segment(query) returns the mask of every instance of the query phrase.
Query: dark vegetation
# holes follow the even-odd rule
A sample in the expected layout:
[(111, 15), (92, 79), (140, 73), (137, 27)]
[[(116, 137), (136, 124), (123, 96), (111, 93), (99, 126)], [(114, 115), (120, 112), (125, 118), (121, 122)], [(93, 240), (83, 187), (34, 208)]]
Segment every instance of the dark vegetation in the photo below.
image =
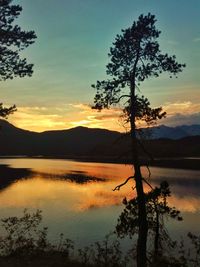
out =
[[(164, 247), (169, 247), (173, 248), (174, 245), (169, 236), (165, 228), (165, 217), (181, 221), (182, 219), (180, 212), (174, 207), (169, 207), (167, 200), (169, 196), (170, 198), (171, 193), (167, 182), (162, 182), (159, 187), (153, 188), (148, 182), (148, 184), (151, 189), (149, 192), (145, 193), (145, 198), (147, 218), (148, 230), (148, 237), (147, 241), (152, 245), (152, 251), (147, 251), (150, 255), (149, 259), (147, 258), (152, 265), (157, 264), (165, 255)], [(124, 199), (123, 203), (125, 207), (118, 220), (118, 223), (116, 227), (116, 232), (119, 237), (123, 238), (128, 235), (131, 239), (135, 234), (138, 234), (139, 224), (138, 215), (139, 211), (138, 206), (138, 197), (134, 197), (134, 198), (130, 200)], [(120, 189), (118, 186), (116, 189)]]
[[(40, 210), (30, 213), (25, 209), (22, 217), (10, 217), (1, 219), (1, 229), (3, 232), (0, 237), (0, 264), (4, 267), (23, 267), (27, 266), (34, 267), (52, 267), (56, 266), (61, 267), (71, 267), (80, 266), (93, 267), (97, 266), (102, 267), (118, 267), (135, 266), (134, 263), (136, 256), (136, 249), (135, 245), (125, 253), (123, 253), (120, 243), (114, 233), (107, 235), (104, 240), (96, 242), (87, 247), (77, 248), (75, 243), (71, 240), (67, 238), (62, 234), (55, 240), (51, 242), (48, 239), (48, 228), (41, 225), (42, 219), (42, 214)], [(156, 238), (148, 245), (148, 266), (151, 267), (161, 266), (166, 267), (197, 267), (200, 263), (200, 237), (188, 232), (188, 236), (189, 248), (186, 248), (183, 241), (177, 242), (172, 241), (163, 228), (157, 242), (162, 242), (162, 246), (159, 246), (159, 250), (155, 255), (155, 250)], [(168, 209), (163, 201), (168, 196), (167, 187), (162, 185), (157, 191), (147, 195), (151, 200), (149, 203), (150, 210), (155, 207), (155, 200), (159, 198), (158, 207), (160, 216), (169, 216), (172, 218), (179, 218), (179, 213), (173, 208)], [(130, 236), (134, 235), (133, 229), (137, 230), (137, 221), (135, 221), (132, 228), (124, 229), (118, 224), (116, 231), (120, 234), (126, 234), (130, 231)], [(151, 232), (155, 238), (154, 224), (156, 224), (156, 218), (153, 214), (157, 211), (149, 212), (149, 222), (151, 225)], [(131, 210), (136, 211), (137, 207), (132, 203), (125, 203), (128, 214)], [(163, 226), (161, 218), (158, 222)], [(135, 206), (130, 208), (129, 205)]]
[[(33, 64), (28, 64), (26, 58), (21, 57), (21, 51), (28, 47), (29, 45), (33, 44), (36, 37), (34, 31), (25, 31), (21, 29), (21, 27), (14, 23), (19, 16), (22, 10), (22, 7), (18, 5), (12, 5), (12, 0), (0, 0), (0, 56), (1, 54), (0, 61), (0, 81), (4, 81), (8, 79), (12, 79), (15, 77), (20, 77), (31, 76), (33, 72), (32, 67), (33, 69)], [(16, 106), (14, 105), (8, 108), (4, 107), (2, 103), (0, 103), (0, 117), (7, 118), (7, 116), (11, 114), (16, 111)]]

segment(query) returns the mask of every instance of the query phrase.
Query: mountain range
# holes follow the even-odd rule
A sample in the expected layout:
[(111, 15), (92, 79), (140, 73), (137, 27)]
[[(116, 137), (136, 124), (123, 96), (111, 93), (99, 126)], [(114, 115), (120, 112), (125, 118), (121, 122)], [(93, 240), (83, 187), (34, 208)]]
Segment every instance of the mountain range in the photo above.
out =
[[(126, 154), (126, 156), (130, 155), (130, 138), (121, 133), (104, 129), (98, 129), (82, 127), (78, 127), (65, 130), (61, 130), (47, 131), (39, 133), (21, 129), (14, 126), (5, 120), (0, 120), (0, 155), (3, 156), (17, 155), (40, 156), (45, 156), (58, 157), (62, 156), (70, 158), (77, 157), (87, 157), (99, 159), (109, 157), (120, 157)], [(200, 156), (200, 125), (169, 127), (163, 125), (161, 126), (143, 130), (149, 135), (151, 131), (150, 140), (145, 140), (145, 146), (153, 155), (158, 157), (185, 156)]]
[(154, 139), (165, 138), (174, 139), (174, 140), (182, 138), (189, 136), (195, 136), (200, 135), (200, 125), (183, 125), (174, 127), (170, 127), (163, 125), (160, 126), (152, 128), (152, 134), (151, 138)]

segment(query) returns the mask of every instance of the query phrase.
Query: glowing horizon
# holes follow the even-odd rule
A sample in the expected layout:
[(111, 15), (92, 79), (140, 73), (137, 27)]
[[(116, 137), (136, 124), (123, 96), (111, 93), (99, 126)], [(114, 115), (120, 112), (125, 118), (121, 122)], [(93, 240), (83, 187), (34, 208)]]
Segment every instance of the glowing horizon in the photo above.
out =
[[(19, 107), (16, 113), (10, 116), (8, 121), (17, 127), (23, 129), (37, 132), (41, 132), (51, 130), (61, 130), (73, 128), (78, 126), (82, 126), (90, 128), (100, 128), (122, 132), (124, 132), (128, 127), (128, 125), (124, 125), (122, 116), (122, 110), (118, 107), (113, 108), (106, 110), (99, 111), (91, 109), (90, 105), (78, 104), (69, 104), (64, 107), (60, 108), (54, 107), (56, 108), (49, 109), (46, 107)], [(159, 121), (158, 120), (158, 125), (164, 124), (165, 125), (175, 127), (173, 126), (184, 125), (200, 124), (199, 119), (200, 115), (199, 111), (200, 107), (200, 104), (194, 104), (189, 101), (182, 102), (166, 103), (163, 106), (163, 110), (167, 112), (167, 117)], [(140, 123), (141, 127), (146, 127), (145, 123)], [(70, 113), (70, 116), (66, 115)]]
[[(179, 63), (186, 63), (186, 67), (177, 79), (170, 79), (167, 75), (163, 75), (156, 79), (150, 79), (141, 84), (141, 91), (150, 101), (153, 107), (163, 106), (163, 109), (167, 111), (168, 115), (167, 119), (161, 121), (162, 124), (170, 125), (191, 124), (200, 124), (200, 77), (199, 73), (200, 65), (200, 47), (199, 16), (200, 2), (183, 0), (181, 5), (171, 0), (161, 3), (157, 0), (148, 1), (126, 0), (125, 4), (119, 0), (112, 0), (108, 2), (87, 0), (83, 2), (79, 0), (74, 1), (62, 0), (56, 6), (54, 0), (35, 1), (27, 0), (13, 0), (24, 8), (17, 22), (23, 29), (34, 30), (38, 37), (35, 43), (26, 49), (23, 53), (29, 62), (34, 64), (34, 75), (30, 78), (15, 79), (1, 82), (1, 93), (0, 98), (4, 105), (9, 106), (16, 104), (18, 111), (9, 117), (10, 122), (20, 128), (37, 131), (58, 130), (81, 126), (103, 128), (114, 130), (123, 131), (122, 121), (119, 119), (121, 112), (119, 107), (98, 113), (87, 106), (92, 103), (96, 91), (90, 86), (98, 80), (107, 79), (105, 67), (109, 60), (107, 55), (116, 35), (129, 26), (136, 20), (141, 13), (146, 14), (150, 12), (156, 16), (157, 21), (156, 26), (161, 32), (159, 42), (162, 51), (171, 54), (175, 54)], [(37, 11), (39, 6), (41, 12)]]

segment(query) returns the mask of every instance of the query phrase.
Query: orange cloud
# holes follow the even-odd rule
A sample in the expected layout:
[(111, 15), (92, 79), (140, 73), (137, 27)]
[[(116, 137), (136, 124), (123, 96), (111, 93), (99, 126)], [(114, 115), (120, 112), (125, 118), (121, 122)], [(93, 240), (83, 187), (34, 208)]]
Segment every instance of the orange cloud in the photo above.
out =
[(123, 130), (121, 125), (119, 119), (121, 112), (120, 108), (115, 108), (107, 110), (99, 111), (91, 109), (90, 105), (82, 104), (68, 104), (68, 105), (49, 107), (42, 106), (42, 107), (34, 106), (36, 107), (17, 107), (17, 111), (13, 115), (9, 117), (9, 121), (18, 127), (25, 129), (39, 132), (47, 130), (57, 130), (66, 129), (78, 126), (85, 126), (93, 128), (106, 128), (112, 130), (117, 130), (121, 131)]
[[(89, 105), (81, 103), (73, 103), (60, 106), (53, 106), (49, 107), (45, 106), (25, 107), (18, 107), (18, 110), (13, 115), (9, 117), (10, 122), (14, 124), (18, 127), (25, 129), (39, 132), (47, 130), (57, 130), (66, 129), (78, 126), (86, 126), (92, 128), (105, 128), (111, 130), (115, 130), (123, 132), (126, 130), (123, 123), (123, 119), (121, 118), (122, 112), (121, 108), (119, 106), (112, 108), (103, 110), (100, 112), (91, 108)], [(200, 123), (199, 116), (200, 108), (200, 104), (196, 104), (189, 101), (182, 102), (168, 102), (163, 105), (163, 110), (167, 112), (167, 117), (165, 120), (161, 120), (160, 123), (171, 125), (186, 124), (191, 124)], [(140, 124), (140, 127), (145, 127), (145, 124)]]
[(64, 119), (62, 115), (57, 112), (55, 112), (50, 109), (50, 110), (46, 107), (39, 107), (35, 106), (37, 107), (17, 107), (17, 111), (13, 115), (9, 117), (9, 121), (14, 124), (18, 127), (29, 130), (36, 131), (42, 131), (54, 129), (59, 129), (64, 128), (66, 127)]
[(105, 109), (100, 112), (91, 108), (91, 106), (83, 104), (70, 104), (72, 108), (76, 110), (76, 113), (78, 118), (84, 116), (84, 120), (79, 120), (73, 121), (72, 120), (71, 125), (75, 126), (80, 125), (87, 125), (87, 127), (98, 128), (106, 128), (112, 130), (117, 130), (122, 131), (122, 125), (120, 125), (119, 118), (121, 114), (121, 109), (117, 108)]

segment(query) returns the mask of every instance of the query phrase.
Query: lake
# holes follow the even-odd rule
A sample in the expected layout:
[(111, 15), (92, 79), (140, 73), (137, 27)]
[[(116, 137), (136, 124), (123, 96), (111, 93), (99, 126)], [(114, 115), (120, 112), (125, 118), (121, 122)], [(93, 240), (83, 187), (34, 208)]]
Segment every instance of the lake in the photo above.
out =
[[(121, 183), (128, 177), (132, 175), (132, 167), (129, 165), (119, 164), (97, 163), (82, 162), (69, 160), (51, 159), (12, 158), (4, 159), (0, 158), (0, 163), (2, 167), (9, 166), (8, 176), (4, 170), (0, 174), (0, 182), (1, 186), (0, 197), (0, 218), (11, 216), (21, 216), (25, 208), (31, 211), (38, 209), (43, 210), (43, 224), (49, 226), (49, 238), (54, 241), (62, 231), (67, 237), (75, 241), (78, 246), (88, 245), (93, 242), (103, 239), (109, 232), (114, 230), (118, 217), (123, 209), (122, 201), (125, 196), (129, 198), (135, 195), (132, 189), (134, 183), (132, 180), (119, 191), (112, 191), (115, 186)], [(175, 238), (185, 234), (190, 231), (197, 233), (199, 232), (200, 213), (200, 182), (199, 171), (151, 167), (151, 177), (147, 179), (154, 185), (159, 184), (160, 181), (167, 180), (171, 186), (172, 196), (169, 200), (171, 205), (182, 211), (182, 215), (184, 219), (182, 222), (168, 222), (168, 228)], [(146, 168), (143, 168), (144, 177), (148, 177), (148, 172)], [(9, 175), (13, 175), (14, 170), (14, 179), (9, 180)], [(25, 169), (18, 172), (19, 168)]]

